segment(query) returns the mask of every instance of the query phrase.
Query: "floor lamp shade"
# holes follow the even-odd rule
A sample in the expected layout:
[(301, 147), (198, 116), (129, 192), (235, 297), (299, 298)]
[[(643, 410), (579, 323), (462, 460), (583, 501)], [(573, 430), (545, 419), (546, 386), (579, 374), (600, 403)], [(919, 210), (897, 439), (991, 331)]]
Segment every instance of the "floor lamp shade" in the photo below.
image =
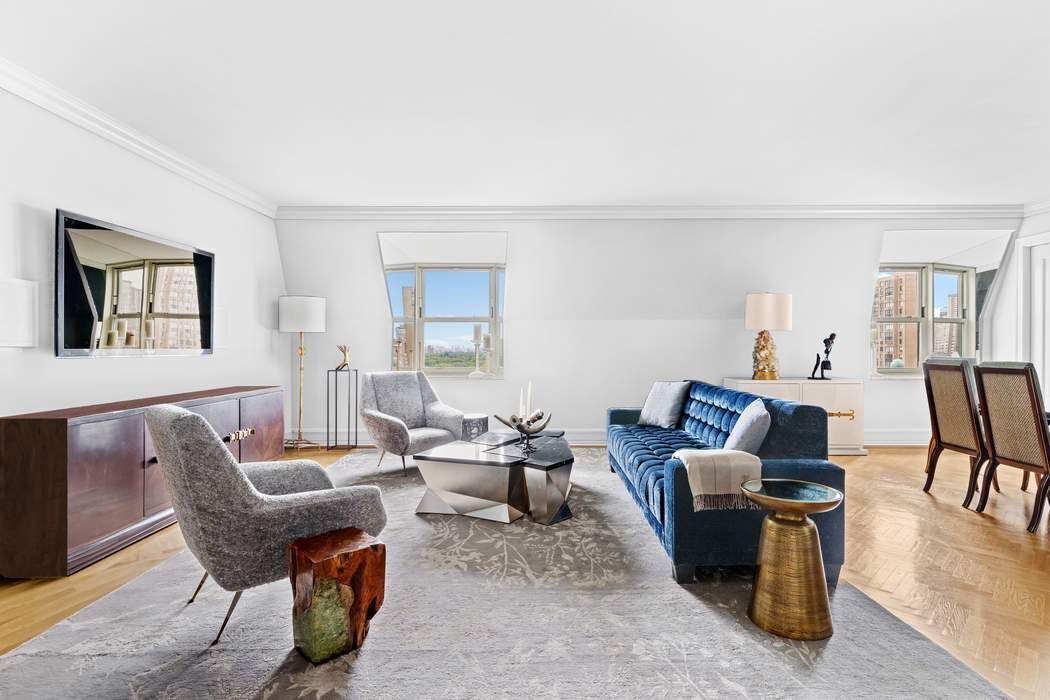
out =
[(792, 295), (787, 293), (763, 293), (749, 293), (746, 297), (745, 325), (748, 330), (792, 330)]
[(326, 332), (326, 298), (313, 296), (280, 296), (278, 302), (279, 332), (318, 333)]

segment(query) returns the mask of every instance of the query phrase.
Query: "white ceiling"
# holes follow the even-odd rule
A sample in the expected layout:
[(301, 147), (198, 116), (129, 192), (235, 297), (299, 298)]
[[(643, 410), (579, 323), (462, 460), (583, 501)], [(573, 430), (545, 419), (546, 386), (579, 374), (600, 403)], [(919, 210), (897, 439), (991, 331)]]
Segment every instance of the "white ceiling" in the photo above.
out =
[(114, 1), (0, 0), (0, 54), (175, 150), (276, 202), (375, 205), (613, 204), (1018, 203), (1050, 197), (1050, 2), (964, 0), (853, 2), (482, 1), (353, 2), (212, 0)]

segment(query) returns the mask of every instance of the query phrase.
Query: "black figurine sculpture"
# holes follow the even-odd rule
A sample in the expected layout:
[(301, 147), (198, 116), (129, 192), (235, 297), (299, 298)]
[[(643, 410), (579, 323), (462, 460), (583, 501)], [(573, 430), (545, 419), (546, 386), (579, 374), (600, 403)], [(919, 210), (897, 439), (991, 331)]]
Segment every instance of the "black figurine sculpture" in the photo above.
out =
[[(824, 374), (826, 370), (832, 370), (832, 365), (829, 358), (836, 337), (836, 333), (832, 332), (829, 336), (823, 340), (824, 348), (824, 358), (822, 362), (819, 351), (816, 355), (816, 361), (810, 379), (821, 380), (830, 380)], [(819, 367), (820, 371), (820, 377), (815, 376)]]

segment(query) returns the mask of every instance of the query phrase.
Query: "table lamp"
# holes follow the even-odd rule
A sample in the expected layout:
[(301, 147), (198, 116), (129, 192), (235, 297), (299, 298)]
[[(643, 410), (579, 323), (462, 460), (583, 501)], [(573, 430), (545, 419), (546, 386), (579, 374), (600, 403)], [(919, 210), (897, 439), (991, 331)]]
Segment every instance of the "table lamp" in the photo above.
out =
[(753, 352), (753, 380), (779, 380), (778, 362), (775, 345), (770, 330), (792, 330), (792, 294), (778, 293), (761, 292), (746, 294), (745, 324), (747, 329), (758, 331)]
[(294, 439), (285, 441), (285, 446), (299, 449), (316, 443), (304, 439), (303, 430), (304, 381), (305, 333), (322, 333), (326, 331), (326, 298), (313, 296), (289, 296), (280, 296), (278, 302), (279, 332), (299, 333), (299, 343), (297, 351), (299, 359), (299, 388), (297, 432)]

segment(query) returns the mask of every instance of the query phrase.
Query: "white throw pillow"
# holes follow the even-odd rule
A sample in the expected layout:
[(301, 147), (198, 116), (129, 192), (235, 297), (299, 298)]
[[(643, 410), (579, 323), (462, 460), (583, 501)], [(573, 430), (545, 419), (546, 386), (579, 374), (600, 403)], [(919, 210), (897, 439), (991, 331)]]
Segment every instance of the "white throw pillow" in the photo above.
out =
[(723, 448), (729, 450), (737, 450), (753, 454), (757, 454), (769, 430), (771, 423), (771, 417), (762, 400), (756, 398), (743, 411), (735, 424), (726, 441)]
[(684, 404), (687, 397), (690, 381), (659, 381), (653, 383), (641, 412), (638, 424), (666, 428), (674, 428), (680, 420)]

